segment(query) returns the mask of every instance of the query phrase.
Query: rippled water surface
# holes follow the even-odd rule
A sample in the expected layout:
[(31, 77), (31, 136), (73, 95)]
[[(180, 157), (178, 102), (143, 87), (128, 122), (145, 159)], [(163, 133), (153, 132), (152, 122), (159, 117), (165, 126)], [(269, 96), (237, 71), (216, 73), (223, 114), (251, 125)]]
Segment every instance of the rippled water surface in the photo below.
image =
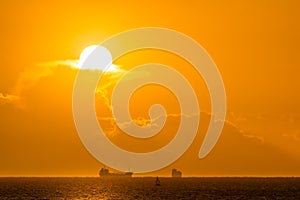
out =
[(138, 178), (133, 178), (0, 178), (0, 199), (300, 199), (300, 178), (160, 178), (161, 186), (155, 186), (155, 178)]

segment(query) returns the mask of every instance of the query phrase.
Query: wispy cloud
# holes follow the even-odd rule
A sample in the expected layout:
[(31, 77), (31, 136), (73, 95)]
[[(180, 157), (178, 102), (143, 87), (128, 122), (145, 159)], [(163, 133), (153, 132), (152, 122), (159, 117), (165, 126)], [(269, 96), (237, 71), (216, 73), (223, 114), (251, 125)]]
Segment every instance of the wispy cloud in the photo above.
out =
[(24, 105), (21, 101), (23, 95), (41, 79), (41, 78), (46, 77), (52, 74), (54, 69), (59, 66), (64, 66), (73, 67), (78, 62), (74, 60), (66, 60), (64, 61), (57, 61), (45, 62), (39, 63), (31, 67), (24, 70), (21, 74), (12, 90), (11, 94), (6, 94), (0, 93), (0, 104), (15, 103), (17, 102), (18, 105), (23, 108), (25, 106)]
[(23, 96), (21, 95), (25, 92), (39, 81), (41, 78), (46, 77), (52, 74), (53, 72), (54, 67), (57, 67), (54, 65), (38, 64), (34, 66), (30, 68), (29, 68), (23, 72), (19, 78), (15, 87), (13, 91), (18, 96)]
[(42, 62), (37, 64), (36, 65), (36, 66), (41, 67), (51, 67), (66, 66), (75, 68), (79, 68), (78, 64), (79, 62), (79, 60), (57, 60), (55, 61)]
[[(41, 67), (51, 67), (66, 66), (77, 69), (80, 69), (80, 61), (78, 60), (73, 60), (70, 59), (66, 60), (57, 60), (53, 61), (43, 62), (36, 64), (36, 66)], [(105, 68), (105, 72), (111, 72), (113, 73), (120, 72), (124, 71), (117, 65), (113, 64), (106, 69)]]
[(284, 137), (285, 137), (293, 139), (295, 141), (300, 141), (300, 130), (296, 130), (290, 133), (285, 133), (281, 135)]
[[(20, 76), (15, 86), (12, 91), (12, 96), (14, 100), (18, 99), (22, 99), (22, 96), (31, 88), (42, 78), (46, 77), (51, 76), (58, 67), (67, 67), (75, 70), (79, 68), (79, 60), (72, 60), (68, 59), (70, 60), (59, 60), (42, 62), (38, 63), (31, 67), (26, 69)], [(113, 65), (104, 73), (109, 76), (110, 76), (110, 81), (109, 81), (104, 85), (97, 89), (97, 93), (101, 95), (103, 97), (105, 97), (106, 92), (106, 88), (110, 86), (112, 83), (111, 79), (112, 80), (120, 76), (120, 72), (121, 73), (125, 72), (119, 66)], [(6, 99), (5, 100), (5, 103), (9, 101), (7, 96), (4, 97), (3, 93), (2, 95), (2, 99)], [(4, 102), (4, 100), (1, 100), (1, 102)], [(24, 106), (23, 104), (22, 107)]]
[(10, 95), (8, 94), (4, 95), (3, 93), (0, 93), (0, 105), (1, 105), (14, 102), (20, 99), (19, 98), (19, 97), (14, 95)]

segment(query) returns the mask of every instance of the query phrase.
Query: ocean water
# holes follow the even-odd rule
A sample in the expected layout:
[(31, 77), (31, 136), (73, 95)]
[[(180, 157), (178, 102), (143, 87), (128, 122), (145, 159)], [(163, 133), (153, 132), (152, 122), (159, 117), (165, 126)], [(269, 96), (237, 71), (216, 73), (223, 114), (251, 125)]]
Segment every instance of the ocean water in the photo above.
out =
[(160, 178), (161, 186), (155, 186), (155, 178), (149, 177), (142, 178), (134, 177), (132, 178), (0, 178), (0, 199), (256, 199), (296, 199), (300, 200), (300, 178)]

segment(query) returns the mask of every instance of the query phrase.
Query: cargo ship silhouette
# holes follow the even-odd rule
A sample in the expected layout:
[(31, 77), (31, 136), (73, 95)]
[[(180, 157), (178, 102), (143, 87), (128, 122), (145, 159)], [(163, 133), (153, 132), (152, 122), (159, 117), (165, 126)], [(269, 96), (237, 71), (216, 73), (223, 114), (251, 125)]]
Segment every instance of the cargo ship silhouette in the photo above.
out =
[(113, 173), (109, 172), (109, 170), (105, 168), (101, 168), (101, 170), (99, 172), (99, 176), (102, 177), (132, 177), (133, 173), (133, 172), (117, 173)]
[(182, 176), (182, 172), (176, 169), (172, 169), (172, 177), (175, 178), (181, 178)]

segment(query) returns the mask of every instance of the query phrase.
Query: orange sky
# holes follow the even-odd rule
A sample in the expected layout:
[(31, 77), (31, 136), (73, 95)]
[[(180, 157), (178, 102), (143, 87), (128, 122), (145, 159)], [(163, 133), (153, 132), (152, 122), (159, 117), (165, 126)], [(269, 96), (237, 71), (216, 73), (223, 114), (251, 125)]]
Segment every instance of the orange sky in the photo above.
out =
[[(209, 121), (210, 103), (206, 87), (201, 77), (195, 75), (188, 64), (182, 59), (169, 53), (151, 50), (139, 51), (123, 56), (114, 63), (126, 71), (136, 65), (153, 61), (166, 64), (177, 69), (191, 81), (201, 104), (202, 113), (199, 134), (189, 150), (177, 162), (166, 168), (153, 174), (169, 175), (172, 167), (180, 168), (185, 175), (223, 176), (230, 175), (260, 175), (264, 176), (277, 175), (300, 175), (300, 94), (300, 62), (299, 58), (300, 52), (300, 5), (299, 1), (253, 1), (246, 3), (239, 1), (194, 1), (178, 3), (171, 1), (151, 1), (144, 3), (135, 0), (128, 3), (121, 1), (25, 1), (0, 2), (0, 17), (1, 25), (0, 38), (2, 67), (0, 73), (0, 176), (95, 176), (102, 165), (89, 154), (81, 143), (76, 132), (72, 116), (72, 89), (77, 70), (65, 64), (56, 65), (52, 62), (78, 59), (81, 51), (90, 44), (98, 44), (108, 37), (127, 29), (150, 26), (170, 28), (181, 32), (193, 38), (207, 50), (217, 65), (223, 78), (227, 94), (227, 120), (220, 140), (209, 157), (198, 161), (197, 154)], [(178, 125), (178, 117), (169, 118), (165, 128), (158, 136), (140, 144), (136, 141), (129, 141), (109, 120), (100, 118), (112, 116), (104, 100), (110, 96), (96, 95), (98, 113), (100, 122), (113, 142), (124, 148), (134, 151), (148, 151), (162, 146), (171, 138)], [(134, 95), (130, 105), (133, 118), (146, 118), (149, 105), (158, 102), (166, 106), (169, 113), (173, 114), (178, 112), (178, 105), (172, 94), (162, 88), (151, 86), (142, 89)], [(106, 78), (103, 82), (116, 82), (115, 78)], [(109, 94), (112, 88), (101, 88)], [(133, 145), (125, 145), (127, 140)], [(155, 91), (161, 91), (159, 96)], [(145, 98), (148, 94), (152, 98)]]

